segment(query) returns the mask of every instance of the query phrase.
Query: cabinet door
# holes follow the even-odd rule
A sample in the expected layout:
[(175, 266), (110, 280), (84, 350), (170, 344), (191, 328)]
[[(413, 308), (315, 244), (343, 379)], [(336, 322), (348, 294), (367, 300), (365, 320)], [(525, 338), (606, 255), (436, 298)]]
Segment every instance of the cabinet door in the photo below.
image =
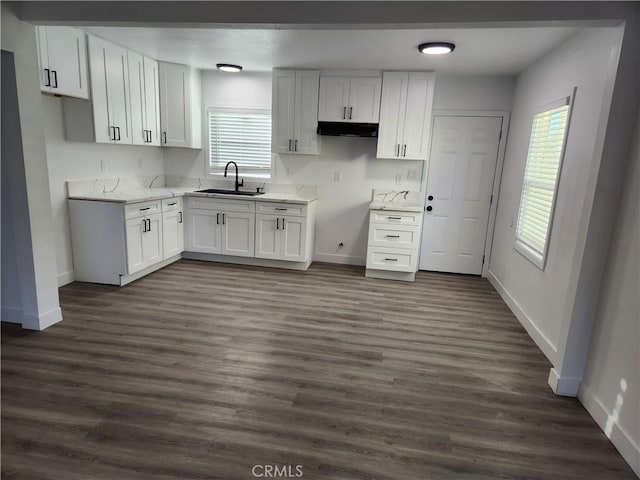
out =
[(409, 73), (408, 80), (406, 110), (404, 118), (403, 138), (401, 142), (403, 146), (401, 154), (403, 159), (418, 160), (427, 160), (432, 110), (432, 74), (419, 72)]
[(159, 146), (161, 141), (160, 124), (160, 108), (159, 85), (158, 62), (144, 56), (143, 62), (144, 80), (144, 107), (146, 120), (145, 127), (149, 132), (150, 145)]
[(256, 227), (255, 258), (280, 259), (279, 226), (280, 218), (274, 215), (270, 215), (256, 214)]
[(255, 257), (255, 214), (232, 212), (221, 212), (222, 220), (222, 253), (226, 255), (249, 257)]
[(146, 233), (145, 222), (143, 217), (131, 219), (126, 221), (125, 227), (127, 266), (127, 274), (130, 275), (146, 267), (143, 252), (143, 238)]
[(295, 120), (294, 127), (294, 152), (301, 154), (319, 154), (317, 129), (318, 109), (319, 81), (319, 71), (297, 71), (295, 75), (295, 112), (294, 116)]
[(38, 59), (40, 78), (40, 89), (44, 92), (51, 92), (50, 72), (48, 56), (47, 35), (47, 27), (41, 26), (36, 26), (36, 32)]
[(407, 98), (407, 90), (408, 74), (403, 72), (385, 72), (383, 76), (381, 106), (378, 138), (377, 147), (377, 158), (399, 158), (401, 151), (402, 136)]
[(379, 77), (352, 77), (350, 81), (349, 99), (347, 117), (348, 121), (362, 123), (378, 123), (380, 114), (380, 104), (382, 79)]
[(185, 251), (218, 254), (222, 253), (220, 225), (217, 223), (222, 214), (212, 210), (188, 209), (185, 221), (186, 234), (185, 235)]
[(273, 70), (272, 87), (272, 152), (279, 153), (290, 153), (294, 138), (294, 113), (295, 91), (295, 71), (291, 70)]
[(319, 92), (318, 121), (324, 121), (337, 122), (348, 121), (348, 112), (350, 77), (320, 77), (319, 84)]
[(191, 147), (191, 141), (190, 75), (190, 67), (183, 65), (159, 62), (160, 84), (161, 142), (163, 146), (175, 147)]
[(174, 211), (164, 212), (162, 216), (163, 246), (164, 253), (163, 258), (166, 259), (179, 254), (184, 250), (183, 212), (175, 209)]
[(109, 111), (107, 89), (107, 78), (106, 67), (109, 47), (109, 43), (96, 37), (88, 36), (90, 74), (92, 97), (92, 105), (95, 133), (95, 141), (98, 143), (114, 143), (113, 136), (113, 129), (109, 119)]
[(282, 260), (302, 262), (306, 260), (306, 227), (307, 221), (306, 217), (298, 217), (289, 216), (285, 217), (280, 217), (280, 224), (281, 228), (280, 233), (281, 253), (280, 257)]
[(163, 260), (163, 235), (162, 214), (158, 213), (145, 217), (148, 229), (143, 235), (143, 255), (145, 266), (152, 265)]
[(40, 27), (46, 30), (47, 61), (50, 74), (51, 93), (81, 98), (89, 98), (87, 80), (87, 65), (85, 33), (78, 29), (67, 27)]
[(105, 63), (109, 121), (110, 125), (116, 128), (115, 139), (115, 143), (122, 144), (132, 144), (132, 135), (129, 112), (130, 108), (129, 91), (128, 60), (127, 50), (118, 46), (112, 44), (108, 44), (105, 50), (106, 54), (106, 59)]
[(132, 142), (135, 145), (145, 145), (147, 142), (146, 127), (145, 94), (144, 69), (144, 60), (142, 55), (129, 51), (128, 56), (129, 88), (130, 96), (130, 107)]

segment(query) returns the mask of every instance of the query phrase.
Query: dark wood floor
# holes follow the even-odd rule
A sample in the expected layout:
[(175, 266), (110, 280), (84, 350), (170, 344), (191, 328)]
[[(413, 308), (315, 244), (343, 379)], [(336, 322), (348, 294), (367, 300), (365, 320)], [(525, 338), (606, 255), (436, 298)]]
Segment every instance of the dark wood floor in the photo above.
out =
[(2, 352), (2, 478), (74, 480), (185, 479), (252, 479), (252, 465), (301, 465), (304, 479), (431, 479), (435, 480), (556, 479), (634, 479), (633, 473), (576, 399), (555, 397), (546, 384), (549, 364), (486, 280), (475, 277), (419, 273), (415, 285), (364, 278), (362, 268), (317, 264), (304, 272), (182, 261), (123, 288), (75, 283), (60, 289), (65, 321), (43, 332), (26, 333), (4, 326)]

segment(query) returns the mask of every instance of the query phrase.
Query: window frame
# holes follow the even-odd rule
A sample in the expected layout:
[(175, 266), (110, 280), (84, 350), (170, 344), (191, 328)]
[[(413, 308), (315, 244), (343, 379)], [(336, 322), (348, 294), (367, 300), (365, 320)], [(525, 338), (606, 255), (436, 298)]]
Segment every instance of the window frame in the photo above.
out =
[[(273, 124), (272, 109), (264, 106), (249, 106), (245, 107), (219, 106), (210, 106), (205, 109), (205, 113), (203, 121), (203, 127), (206, 145), (204, 162), (205, 172), (205, 178), (214, 178), (218, 179), (224, 176), (224, 166), (211, 167), (211, 160), (210, 127), (209, 114), (213, 112), (234, 113), (242, 114), (243, 113), (268, 114), (271, 119), (271, 127), (273, 130)], [(275, 160), (270, 144), (270, 169), (252, 169), (239, 165), (239, 176), (245, 179), (263, 181), (272, 179), (275, 175)], [(272, 134), (269, 141), (272, 142)]]
[[(535, 109), (531, 117), (530, 130), (530, 137), (527, 149), (527, 155), (524, 168), (522, 185), (516, 218), (516, 223), (514, 235), (514, 249), (526, 259), (542, 271), (545, 269), (547, 260), (556, 207), (559, 186), (562, 173), (575, 97), (576, 90), (575, 86), (570, 93)], [(527, 183), (526, 173), (529, 160), (529, 152), (533, 138), (533, 129), (535, 116), (541, 113), (558, 108), (564, 106), (568, 106), (566, 123), (564, 128), (563, 141), (558, 162), (558, 169), (554, 185), (550, 209), (549, 219), (546, 230), (546, 234), (542, 251), (541, 253), (518, 237), (518, 233), (520, 222), (520, 214), (524, 198), (524, 194)]]

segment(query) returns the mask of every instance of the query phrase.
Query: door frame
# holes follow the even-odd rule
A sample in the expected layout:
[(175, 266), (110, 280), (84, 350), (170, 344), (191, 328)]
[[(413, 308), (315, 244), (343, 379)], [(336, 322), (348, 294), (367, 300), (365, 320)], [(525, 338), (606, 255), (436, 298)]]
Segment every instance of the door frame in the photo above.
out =
[[(427, 159), (423, 164), (421, 187), (423, 206), (426, 205), (427, 187), (431, 153), (431, 149), (436, 117), (497, 117), (502, 119), (502, 134), (499, 142), (492, 191), (493, 200), (490, 206), (484, 250), (483, 252), (485, 260), (482, 267), (481, 277), (487, 277), (491, 251), (493, 242), (498, 201), (505, 156), (510, 123), (510, 112), (497, 110), (433, 110), (431, 118), (431, 130), (429, 139), (429, 155)], [(418, 257), (418, 269), (421, 261), (422, 246), (422, 229)]]

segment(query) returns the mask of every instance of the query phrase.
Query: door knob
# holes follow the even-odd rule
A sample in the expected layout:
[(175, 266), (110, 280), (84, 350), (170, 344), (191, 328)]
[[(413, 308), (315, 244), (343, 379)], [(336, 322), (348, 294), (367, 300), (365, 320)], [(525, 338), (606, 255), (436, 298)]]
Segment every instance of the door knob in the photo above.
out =
[(427, 206), (426, 209), (428, 212), (431, 212), (433, 208), (432, 206)]
[(431, 195), (429, 195), (428, 198), (429, 201), (432, 201), (434, 197)]

